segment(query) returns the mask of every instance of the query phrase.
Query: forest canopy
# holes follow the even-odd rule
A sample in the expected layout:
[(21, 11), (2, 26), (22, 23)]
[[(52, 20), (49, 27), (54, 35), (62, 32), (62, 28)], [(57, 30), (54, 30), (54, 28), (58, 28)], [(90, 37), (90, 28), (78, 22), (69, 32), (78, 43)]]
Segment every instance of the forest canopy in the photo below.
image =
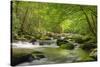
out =
[(33, 2), (17, 1), (12, 1), (12, 34), (14, 39), (19, 38), (17, 37), (22, 37), (26, 35), (32, 36), (36, 36), (35, 37), (40, 35), (41, 36), (47, 34), (48, 32), (51, 33), (59, 33), (57, 34), (66, 33), (72, 33), (84, 35), (91, 36), (95, 38), (96, 38), (97, 34), (97, 6), (91, 5), (92, 6), (86, 5), (69, 4), (47, 3)]

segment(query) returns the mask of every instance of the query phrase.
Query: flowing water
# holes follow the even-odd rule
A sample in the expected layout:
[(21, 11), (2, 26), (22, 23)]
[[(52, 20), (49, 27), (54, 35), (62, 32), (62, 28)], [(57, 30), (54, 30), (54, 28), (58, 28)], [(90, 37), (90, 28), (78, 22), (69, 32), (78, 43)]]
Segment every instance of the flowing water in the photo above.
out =
[[(87, 61), (92, 59), (90, 58), (88, 53), (83, 50), (77, 47), (79, 46), (76, 46), (76, 48), (72, 50), (68, 50), (59, 48), (59, 46), (57, 46), (56, 41), (54, 41), (50, 44), (49, 45), (47, 44), (41, 45), (40, 46), (39, 41), (34, 43), (34, 44), (27, 42), (17, 41), (19, 42), (16, 42), (12, 43), (12, 47), (13, 49), (17, 49), (20, 51), (22, 50), (19, 50), (20, 49), (27, 49), (25, 48), (30, 49), (32, 49), (33, 50), (42, 52), (46, 57), (40, 59), (36, 59), (30, 62), (24, 62), (20, 64), (18, 64), (19, 66), (22, 65), (20, 66), (27, 65), (33, 65), (48, 64), (63, 63), (75, 62), (82, 61)], [(74, 43), (72, 44), (78, 45), (80, 44)]]
[(56, 41), (57, 40), (53, 40), (53, 41), (45, 41), (45, 42), (49, 42), (50, 43), (51, 42), (51, 44), (48, 45), (47, 43), (43, 44), (45, 45), (40, 45), (39, 42), (41, 41), (34, 42), (34, 44), (28, 42), (24, 42), (20, 41), (12, 43), (12, 47), (15, 48), (31, 48), (44, 47), (51, 47), (55, 48), (60, 46), (57, 46)]

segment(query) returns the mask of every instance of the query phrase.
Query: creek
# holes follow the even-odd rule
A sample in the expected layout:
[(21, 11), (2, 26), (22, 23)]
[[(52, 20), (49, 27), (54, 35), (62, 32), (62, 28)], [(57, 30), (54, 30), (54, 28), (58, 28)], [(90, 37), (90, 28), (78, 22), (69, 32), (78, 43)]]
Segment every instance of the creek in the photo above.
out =
[[(42, 58), (36, 59), (38, 58), (34, 59), (32, 58), (34, 57), (29, 57), (29, 59), (33, 60), (30, 62), (24, 62), (17, 64), (18, 66), (33, 65), (48, 64), (64, 63), (77, 62), (90, 61), (94, 60), (90, 57), (89, 58), (89, 53), (78, 47), (79, 44), (77, 43), (70, 42), (72, 41), (69, 42), (72, 43), (75, 45), (77, 45), (73, 50), (69, 50), (63, 49), (58, 46), (57, 47), (56, 40), (52, 40), (54, 41), (44, 41), (43, 42), (45, 42), (44, 45), (40, 45), (39, 42), (41, 42), (41, 41), (38, 41), (33, 44), (29, 42), (26, 42), (20, 41), (12, 43), (13, 54), (17, 54), (13, 56), (19, 55), (21, 55), (16, 53), (24, 53), (22, 52), (26, 53), (30, 53), (33, 55), (35, 53), (31, 53), (34, 52), (34, 51), (38, 52), (39, 55), (41, 55), (45, 56)], [(35, 55), (37, 56), (36, 53)], [(40, 51), (40, 54), (39, 53)]]

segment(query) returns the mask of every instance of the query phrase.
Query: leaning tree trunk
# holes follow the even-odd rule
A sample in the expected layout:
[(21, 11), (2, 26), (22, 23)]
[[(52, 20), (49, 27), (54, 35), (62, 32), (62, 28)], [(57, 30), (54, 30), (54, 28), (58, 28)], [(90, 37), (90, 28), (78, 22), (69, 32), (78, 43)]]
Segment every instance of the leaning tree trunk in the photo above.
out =
[[(91, 32), (95, 37), (96, 35), (96, 31), (92, 25), (90, 20), (87, 14), (84, 10), (82, 6), (80, 6), (80, 8), (84, 14), (86, 18), (89, 28)], [(92, 17), (93, 24), (94, 23), (95, 23), (93, 19)]]

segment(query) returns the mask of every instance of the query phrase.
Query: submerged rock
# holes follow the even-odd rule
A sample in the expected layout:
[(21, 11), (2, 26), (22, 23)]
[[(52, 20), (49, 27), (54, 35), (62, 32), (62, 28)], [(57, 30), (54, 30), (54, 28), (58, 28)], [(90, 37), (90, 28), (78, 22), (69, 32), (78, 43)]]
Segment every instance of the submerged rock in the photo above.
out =
[(33, 61), (38, 60), (45, 58), (47, 57), (43, 54), (43, 53), (38, 51), (34, 51), (34, 52), (31, 53), (33, 54), (29, 54), (20, 56), (20, 53), (19, 56), (15, 57), (14, 55), (11, 60), (11, 65), (14, 66), (15, 66), (22, 63), (28, 62), (29, 63)]

